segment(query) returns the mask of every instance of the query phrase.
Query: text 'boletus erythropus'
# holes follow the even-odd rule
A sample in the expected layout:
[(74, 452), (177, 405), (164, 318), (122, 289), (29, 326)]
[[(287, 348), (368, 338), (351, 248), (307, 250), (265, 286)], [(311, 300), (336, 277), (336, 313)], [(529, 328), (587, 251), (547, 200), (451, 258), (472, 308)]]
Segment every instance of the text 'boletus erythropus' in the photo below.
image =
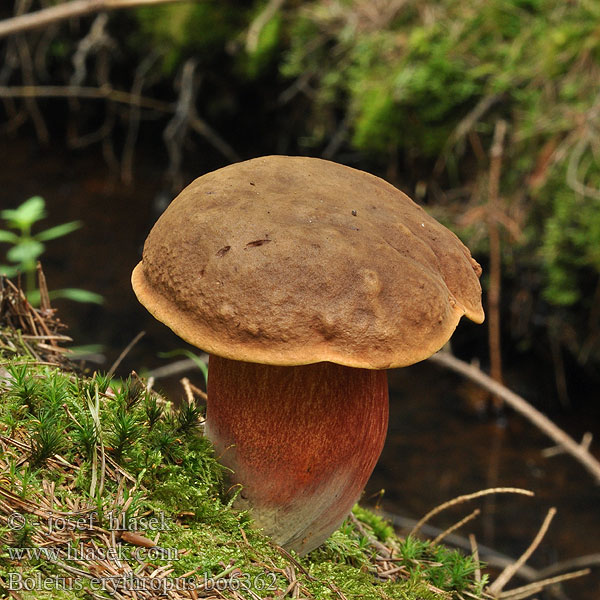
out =
[(318, 546), (338, 527), (360, 495), (380, 455), (386, 435), (388, 413), (387, 368), (407, 366), (431, 356), (448, 341), (462, 315), (482, 323), (480, 267), (460, 240), (401, 192), (378, 177), (333, 162), (307, 157), (269, 156), (234, 164), (197, 178), (169, 206), (146, 238), (142, 259), (132, 274), (133, 289), (143, 305), (180, 337), (210, 354), (206, 431), (223, 463), (233, 470), (232, 480), (243, 485), (238, 501), (241, 507), (250, 509), (257, 525), (283, 546), (303, 554)]

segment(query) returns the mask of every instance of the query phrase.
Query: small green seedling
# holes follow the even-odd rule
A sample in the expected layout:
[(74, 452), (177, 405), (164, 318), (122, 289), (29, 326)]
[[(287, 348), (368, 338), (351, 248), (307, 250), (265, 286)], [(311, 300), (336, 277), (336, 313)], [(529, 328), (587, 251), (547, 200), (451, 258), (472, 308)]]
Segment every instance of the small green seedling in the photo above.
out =
[[(25, 201), (15, 209), (7, 209), (0, 211), (0, 218), (4, 220), (4, 228), (0, 230), (0, 242), (10, 246), (6, 253), (6, 260), (12, 264), (0, 265), (0, 273), (10, 277), (20, 274), (24, 277), (25, 289), (29, 301), (35, 305), (39, 305), (39, 292), (36, 288), (36, 267), (39, 259), (45, 251), (45, 242), (63, 237), (81, 227), (81, 222), (73, 221), (61, 224), (32, 234), (33, 227), (47, 216), (44, 199), (39, 196), (34, 196)], [(102, 295), (76, 288), (65, 288), (50, 292), (50, 299), (65, 298), (80, 302), (102, 303)]]

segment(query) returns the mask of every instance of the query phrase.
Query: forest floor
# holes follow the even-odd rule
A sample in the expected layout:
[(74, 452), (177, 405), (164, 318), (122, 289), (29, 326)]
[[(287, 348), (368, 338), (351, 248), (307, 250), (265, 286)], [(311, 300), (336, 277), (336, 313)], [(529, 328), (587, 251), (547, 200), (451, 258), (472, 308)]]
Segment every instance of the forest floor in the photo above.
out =
[(227, 484), (227, 473), (214, 456), (211, 444), (204, 436), (200, 394), (188, 389), (187, 401), (177, 408), (134, 373), (126, 380), (88, 370), (70, 361), (64, 344), (69, 339), (42, 293), (42, 309), (33, 308), (18, 288), (4, 278), (0, 287), (0, 594), (14, 599), (43, 598), (214, 598), (238, 600), (265, 598), (308, 598), (429, 600), (504, 597), (523, 598), (540, 590), (539, 586), (491, 595), (487, 576), (475, 553), (467, 554), (444, 546), (441, 535), (434, 541), (415, 536), (398, 537), (391, 526), (377, 515), (357, 505), (344, 523), (321, 547), (302, 558), (277, 546), (252, 525), (251, 516), (232, 507), (239, 488)]

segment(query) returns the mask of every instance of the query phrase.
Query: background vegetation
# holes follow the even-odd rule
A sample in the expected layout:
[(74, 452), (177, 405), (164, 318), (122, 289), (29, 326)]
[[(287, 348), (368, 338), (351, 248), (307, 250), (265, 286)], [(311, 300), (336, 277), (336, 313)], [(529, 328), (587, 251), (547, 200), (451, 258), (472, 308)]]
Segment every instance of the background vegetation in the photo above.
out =
[[(401, 187), (459, 233), (486, 267), (490, 226), (500, 230), (503, 298), (501, 306), (503, 334), (522, 352), (533, 351), (562, 372), (565, 360), (597, 378), (600, 355), (600, 181), (598, 131), (600, 124), (600, 4), (591, 0), (500, 0), (416, 2), (412, 0), (342, 0), (243, 2), (204, 0), (104, 13), (5, 40), (1, 82), (6, 133), (32, 128), (42, 143), (64, 138), (73, 148), (101, 144), (106, 162), (127, 182), (132, 182), (139, 140), (149, 141), (163, 158), (168, 189), (174, 193), (198, 173), (198, 156), (203, 156), (204, 171), (235, 160), (268, 153), (300, 153), (321, 156), (376, 172)], [(495, 126), (501, 121), (507, 124), (502, 150), (498, 201), (490, 208), (490, 152)], [(61, 84), (69, 100), (53, 98), (44, 86)], [(32, 8), (32, 2), (17, 1), (16, 11)], [(29, 98), (22, 99), (15, 89), (30, 89)]]

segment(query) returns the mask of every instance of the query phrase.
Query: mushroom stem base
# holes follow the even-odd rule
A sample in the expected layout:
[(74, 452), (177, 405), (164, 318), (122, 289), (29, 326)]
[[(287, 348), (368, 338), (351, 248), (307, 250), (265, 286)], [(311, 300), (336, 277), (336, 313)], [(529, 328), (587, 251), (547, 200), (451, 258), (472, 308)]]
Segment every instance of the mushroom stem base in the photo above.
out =
[(237, 504), (241, 508), (249, 508), (256, 523), (280, 545), (303, 554), (320, 545), (341, 523), (359, 497), (380, 455), (386, 435), (388, 416), (388, 392), (386, 371), (353, 368), (325, 362), (301, 366), (284, 367), (235, 361), (212, 355), (210, 359), (206, 433), (213, 443), (220, 461), (233, 470), (232, 480), (243, 485)]

